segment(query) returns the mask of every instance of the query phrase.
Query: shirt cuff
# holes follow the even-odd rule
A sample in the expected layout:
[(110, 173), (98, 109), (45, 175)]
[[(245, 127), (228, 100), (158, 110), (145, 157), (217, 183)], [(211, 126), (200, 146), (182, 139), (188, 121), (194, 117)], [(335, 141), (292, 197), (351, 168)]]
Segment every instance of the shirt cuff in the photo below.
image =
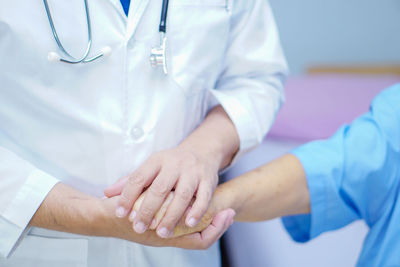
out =
[(210, 89), (209, 110), (210, 110), (216, 106), (221, 105), (232, 121), (235, 127), (239, 137), (240, 143), (240, 147), (229, 166), (225, 168), (222, 172), (226, 170), (231, 166), (244, 154), (248, 152), (259, 144), (263, 138), (263, 136), (260, 132), (257, 126), (258, 124), (249, 113), (243, 106), (237, 98), (229, 95), (225, 93), (214, 89)]
[(8, 208), (4, 212), (0, 217), (0, 229), (1, 233), (0, 244), (0, 255), (3, 257), (9, 257), (23, 238), (28, 229), (26, 229), (31, 219), (47, 195), (51, 190), (59, 181), (55, 178), (39, 170), (34, 170), (29, 176), (24, 185), (20, 189)]
[(290, 152), (293, 154), (300, 160), (306, 174), (310, 198), (311, 213), (309, 214), (283, 217), (282, 222), (287, 231), (295, 242), (306, 242), (320, 235), (324, 230), (327, 224), (327, 219), (326, 215), (327, 207), (326, 191), (327, 187), (326, 182), (326, 177), (321, 177), (321, 175), (315, 175), (319, 171), (313, 171), (317, 168), (321, 168), (314, 158), (308, 153), (309, 145), (305, 145)]

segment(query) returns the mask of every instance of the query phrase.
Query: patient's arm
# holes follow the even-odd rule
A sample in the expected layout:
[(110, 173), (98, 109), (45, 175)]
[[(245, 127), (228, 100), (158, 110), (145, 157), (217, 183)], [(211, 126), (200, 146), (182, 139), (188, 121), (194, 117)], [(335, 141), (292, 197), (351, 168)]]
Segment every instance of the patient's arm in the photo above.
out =
[[(287, 215), (310, 213), (310, 206), (309, 193), (305, 174), (302, 166), (300, 162), (294, 155), (289, 154), (282, 157), (256, 169), (218, 186), (215, 192), (209, 209), (205, 216), (196, 228), (192, 228), (186, 227), (182, 221), (178, 225), (175, 229), (174, 236), (178, 236), (194, 232), (200, 231), (208, 225), (215, 214), (222, 210), (233, 208), (236, 212), (235, 221), (246, 221), (246, 222), (267, 220)], [(157, 214), (153, 223), (150, 229), (155, 229), (167, 209), (168, 203), (168, 199)], [(142, 197), (135, 203), (135, 211), (139, 208)]]
[(260, 221), (267, 220), (287, 215), (310, 213), (310, 201), (305, 172), (299, 160), (293, 154), (288, 154), (219, 186), (216, 191), (212, 203), (212, 213), (222, 210), (228, 207), (233, 208), (236, 212), (235, 220), (240, 221)]

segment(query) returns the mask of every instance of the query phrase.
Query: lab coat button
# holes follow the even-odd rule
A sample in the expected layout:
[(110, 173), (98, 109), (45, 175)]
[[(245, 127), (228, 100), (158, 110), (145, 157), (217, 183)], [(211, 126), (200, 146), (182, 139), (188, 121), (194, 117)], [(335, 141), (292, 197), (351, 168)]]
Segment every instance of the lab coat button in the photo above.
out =
[(132, 138), (137, 139), (141, 138), (144, 134), (144, 133), (143, 129), (138, 127), (134, 127), (131, 131), (131, 134)]

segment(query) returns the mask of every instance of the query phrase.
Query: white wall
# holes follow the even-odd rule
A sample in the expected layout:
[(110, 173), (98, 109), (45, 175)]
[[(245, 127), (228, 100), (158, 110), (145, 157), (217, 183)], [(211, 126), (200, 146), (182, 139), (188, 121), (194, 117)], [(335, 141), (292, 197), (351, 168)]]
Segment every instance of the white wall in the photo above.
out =
[(297, 74), (303, 72), (309, 65), (321, 63), (396, 63), (400, 64), (400, 0), (269, 0), (273, 8), (280, 32), (283, 45), (292, 73)]

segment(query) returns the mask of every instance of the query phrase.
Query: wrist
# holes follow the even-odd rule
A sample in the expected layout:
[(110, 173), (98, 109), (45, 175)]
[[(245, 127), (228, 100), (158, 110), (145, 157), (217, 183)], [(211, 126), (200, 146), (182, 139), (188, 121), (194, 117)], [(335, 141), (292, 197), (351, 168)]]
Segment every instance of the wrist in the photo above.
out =
[(96, 206), (96, 211), (93, 217), (92, 226), (94, 230), (98, 236), (121, 238), (118, 233), (120, 229), (117, 224), (118, 224), (118, 219), (115, 215), (116, 203), (116, 198), (107, 198), (103, 199), (97, 199), (95, 206)]
[(195, 155), (199, 159), (203, 162), (205, 162), (207, 166), (214, 168), (216, 173), (218, 172), (222, 163), (224, 156), (222, 149), (219, 148), (218, 145), (215, 145), (210, 142), (202, 140), (194, 140), (191, 138), (189, 138), (178, 146), (178, 149), (181, 149), (185, 151), (189, 151)]
[(209, 113), (201, 125), (189, 136), (181, 143), (182, 147), (190, 149), (212, 160), (212, 162), (216, 163), (219, 171), (229, 165), (240, 148), (240, 140), (238, 134), (234, 125), (227, 114), (221, 106), (217, 106)]
[(237, 195), (235, 192), (233, 187), (231, 187), (229, 181), (218, 186), (215, 191), (210, 205), (209, 212), (214, 215), (221, 211), (228, 209), (233, 209), (236, 213), (239, 206), (237, 204)]

